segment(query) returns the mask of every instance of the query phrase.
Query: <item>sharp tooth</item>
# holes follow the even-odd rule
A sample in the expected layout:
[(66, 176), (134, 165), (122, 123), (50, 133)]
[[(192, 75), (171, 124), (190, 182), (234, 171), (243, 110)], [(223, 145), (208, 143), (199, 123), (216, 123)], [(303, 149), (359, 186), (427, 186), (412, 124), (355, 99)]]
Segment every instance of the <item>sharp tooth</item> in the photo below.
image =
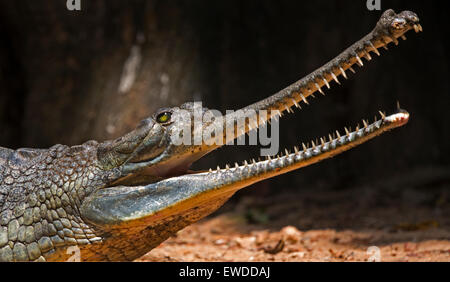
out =
[(244, 162), (245, 167), (246, 166), (248, 166), (248, 163), (246, 159)]
[(359, 131), (360, 127), (359, 123), (358, 123), (355, 131)]
[(209, 170), (209, 173), (213, 172), (212, 171), (211, 167)]
[(334, 140), (333, 139), (330, 133), (328, 137), (329, 137), (329, 140), (330, 142)]
[(371, 46), (374, 52), (379, 56), (380, 56), (380, 54), (377, 48), (373, 45), (371, 41), (369, 41), (369, 43)]
[(272, 160), (270, 155), (268, 155), (267, 158), (269, 161)]
[(228, 169), (230, 168), (228, 164), (226, 164), (226, 170), (230, 170)]
[(363, 123), (365, 128), (369, 127), (368, 126), (368, 123), (364, 120), (362, 120)]
[(341, 138), (341, 136), (338, 130), (336, 130), (337, 137), (340, 138)]
[(347, 136), (351, 133), (349, 131), (346, 127), (344, 128)]
[(346, 80), (347, 78), (347, 76), (343, 68), (341, 67), (339, 68), (341, 73)]
[(354, 73), (356, 73), (354, 69), (351, 67), (348, 68)]
[(312, 142), (311, 140), (312, 144), (312, 148), (315, 149), (316, 147), (316, 146), (313, 140)]
[(389, 50), (390, 49), (386, 46), (388, 45), (383, 45), (383, 47), (385, 50)]
[(328, 82), (324, 77), (323, 80), (328, 89), (330, 89), (330, 86)]
[(331, 71), (331, 75), (333, 79), (334, 79), (336, 83), (340, 84), (339, 80), (338, 79), (334, 73), (332, 72)]
[(370, 52), (365, 51), (366, 56), (367, 60), (370, 60), (368, 61), (372, 60), (372, 58), (369, 53)]
[(300, 107), (295, 99), (292, 99), (293, 104), (298, 108), (300, 108)]
[(315, 83), (315, 85), (318, 91), (323, 95), (325, 95), (318, 83)]
[(324, 138), (320, 138), (321, 142), (322, 147), (325, 143), (325, 142)]
[(354, 56), (356, 57), (358, 63), (362, 68), (363, 64), (363, 63), (361, 59), (358, 55)]
[(239, 166), (237, 162), (235, 162), (235, 168), (238, 168)]
[(407, 40), (406, 36), (404, 35), (401, 36), (401, 37), (404, 41)]
[(302, 144), (303, 151), (306, 151), (307, 149), (306, 145), (303, 143)]
[(287, 149), (285, 149), (285, 152), (286, 156), (289, 156), (289, 153)]
[(423, 31), (423, 27), (419, 24), (417, 24), (419, 29), (419, 31), (423, 32), (421, 31)]
[(221, 170), (220, 169), (220, 166), (217, 166), (217, 171)]
[(384, 118), (385, 120), (386, 116), (383, 112), (379, 111), (380, 114), (383, 120)]
[(296, 154), (298, 154), (299, 150), (297, 146), (294, 146), (295, 155)]
[(300, 94), (301, 97), (304, 102), (305, 103), (309, 105), (309, 103), (303, 95), (304, 94)]
[(256, 164), (256, 160), (254, 159), (252, 159), (252, 164)]
[(418, 26), (418, 25), (415, 24), (413, 27), (416, 33), (418, 33), (420, 30)]

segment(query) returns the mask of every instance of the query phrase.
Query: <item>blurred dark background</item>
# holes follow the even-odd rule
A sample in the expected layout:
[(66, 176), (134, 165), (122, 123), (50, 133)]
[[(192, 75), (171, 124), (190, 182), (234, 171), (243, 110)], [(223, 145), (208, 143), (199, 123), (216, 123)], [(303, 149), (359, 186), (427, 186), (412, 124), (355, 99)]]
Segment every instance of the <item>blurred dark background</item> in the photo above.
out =
[[(143, 1), (81, 0), (83, 11), (67, 11), (65, 1), (12, 1), (0, 0), (0, 145), (6, 147), (48, 147), (57, 143), (73, 145), (92, 139), (103, 140), (117, 137), (131, 129), (141, 120), (160, 107), (178, 105), (187, 101), (201, 100), (206, 107), (222, 110), (237, 109), (274, 93), (319, 67), (370, 31), (384, 10), (392, 7), (397, 12), (410, 9), (419, 15), (424, 32), (420, 34), (407, 33), (408, 40), (377, 57), (340, 86), (327, 91), (329, 95), (316, 100), (311, 105), (282, 120), (280, 135), (282, 150), (349, 125), (353, 126), (363, 118), (372, 118), (381, 109), (393, 112), (397, 100), (412, 114), (408, 126), (387, 134), (331, 160), (257, 184), (257, 189), (247, 189), (240, 194), (264, 196), (282, 191), (323, 187), (342, 189), (362, 183), (378, 182), (402, 175), (409, 179), (416, 177), (433, 181), (449, 171), (450, 107), (448, 19), (445, 1), (381, 1), (383, 11), (368, 11), (365, 1), (322, 0), (308, 1), (229, 0)], [(259, 148), (235, 146), (220, 149), (199, 162), (195, 167), (206, 168), (251, 158), (259, 154)], [(129, 77), (136, 76), (127, 82), (122, 77)]]

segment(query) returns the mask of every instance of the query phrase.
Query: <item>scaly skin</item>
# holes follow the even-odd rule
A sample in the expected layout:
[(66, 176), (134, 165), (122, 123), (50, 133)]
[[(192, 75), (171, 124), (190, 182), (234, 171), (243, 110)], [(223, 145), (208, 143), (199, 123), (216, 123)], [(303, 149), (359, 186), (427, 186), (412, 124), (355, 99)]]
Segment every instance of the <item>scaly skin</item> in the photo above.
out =
[[(321, 138), (309, 147), (304, 145), (301, 151), (296, 147), (284, 155), (258, 162), (252, 162), (207, 172), (193, 172), (187, 171), (192, 163), (220, 146), (203, 141), (200, 145), (174, 145), (173, 140), (185, 122), (194, 119), (196, 109), (191, 102), (181, 106), (169, 109), (162, 109), (142, 122), (135, 130), (115, 140), (103, 142), (90, 141), (82, 145), (72, 147), (57, 145), (49, 149), (26, 149), (12, 150), (0, 147), (0, 261), (60, 261), (69, 259), (78, 254), (81, 261), (105, 261), (132, 260), (141, 256), (181, 229), (213, 212), (238, 190), (259, 181), (303, 167), (333, 156), (360, 144), (382, 133), (407, 123), (410, 114), (403, 110), (389, 116), (381, 113), (381, 119), (369, 124), (363, 120), (364, 126), (351, 132), (345, 128), (345, 134), (330, 135), (328, 139)], [(370, 59), (370, 51), (379, 54), (377, 49), (397, 40), (409, 30), (421, 31), (418, 18), (414, 13), (406, 11), (398, 14), (389, 9), (383, 15), (373, 31), (325, 65), (282, 91), (243, 109), (241, 114), (256, 110), (268, 110), (270, 114), (267, 118), (258, 115), (254, 122), (247, 121), (243, 129), (235, 124), (238, 114), (229, 114), (224, 120), (216, 119), (195, 130), (190, 137), (206, 131), (206, 127), (221, 128), (234, 128), (233, 139), (268, 122), (270, 117), (280, 117), (284, 111), (291, 112), (293, 106), (298, 107), (317, 91), (323, 94), (322, 86), (328, 86), (332, 80), (339, 83), (338, 77), (347, 78), (346, 71), (356, 64), (363, 65), (362, 58)], [(230, 140), (225, 130), (216, 139)], [(208, 109), (200, 109), (200, 115), (208, 115)]]

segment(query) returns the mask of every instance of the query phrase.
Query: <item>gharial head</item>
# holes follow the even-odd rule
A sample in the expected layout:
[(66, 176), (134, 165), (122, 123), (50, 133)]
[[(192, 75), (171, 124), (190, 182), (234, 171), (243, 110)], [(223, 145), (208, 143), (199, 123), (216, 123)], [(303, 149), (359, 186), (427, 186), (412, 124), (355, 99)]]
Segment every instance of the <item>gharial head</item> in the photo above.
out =
[[(285, 112), (292, 113), (292, 108), (306, 106), (317, 91), (324, 95), (323, 87), (329, 88), (332, 81), (340, 84), (339, 77), (348, 78), (347, 70), (354, 72), (353, 65), (363, 66), (362, 58), (371, 59), (370, 53), (380, 54), (378, 49), (392, 42), (397, 43), (397, 38), (404, 38), (406, 32), (413, 29), (417, 32), (422, 30), (417, 15), (408, 11), (397, 14), (391, 9), (384, 13), (373, 31), (329, 62), (309, 75), (277, 93), (269, 97), (223, 117), (195, 103), (186, 103), (179, 107), (159, 109), (155, 114), (141, 122), (137, 128), (123, 137), (100, 144), (97, 151), (98, 166), (105, 171), (117, 171), (104, 187), (95, 191), (84, 200), (80, 210), (85, 220), (108, 231), (109, 236), (122, 241), (142, 239), (146, 247), (138, 248), (127, 259), (140, 256), (185, 226), (207, 215), (219, 207), (237, 190), (261, 180), (309, 165), (347, 150), (391, 129), (404, 125), (408, 122), (409, 114), (399, 107), (397, 112), (388, 116), (382, 112), (380, 119), (370, 123), (365, 120), (353, 131), (345, 128), (345, 133), (335, 133), (294, 149), (274, 158), (270, 157), (263, 161), (246, 161), (242, 164), (215, 170), (194, 172), (189, 170), (192, 163), (229, 141), (282, 116)], [(239, 127), (237, 121), (244, 118), (244, 127)], [(112, 232), (125, 227), (127, 232)], [(114, 258), (123, 259), (119, 253)], [(260, 111), (268, 111), (264, 116)], [(196, 120), (202, 121), (196, 125)]]
[(398, 14), (396, 14), (393, 9), (389, 9), (384, 12), (382, 16), (377, 25), (377, 29), (384, 32), (388, 35), (393, 36), (396, 38), (401, 37), (407, 30), (413, 29), (417, 32), (422, 31), (421, 25), (419, 24), (419, 20), (418, 16), (414, 12), (408, 11), (404, 11)]

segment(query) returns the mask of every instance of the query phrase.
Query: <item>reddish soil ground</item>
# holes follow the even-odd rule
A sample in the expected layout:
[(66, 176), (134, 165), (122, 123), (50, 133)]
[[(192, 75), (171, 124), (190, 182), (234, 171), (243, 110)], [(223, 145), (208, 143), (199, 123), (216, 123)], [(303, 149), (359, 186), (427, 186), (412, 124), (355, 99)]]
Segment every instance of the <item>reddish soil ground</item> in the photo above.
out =
[(416, 185), (412, 185), (407, 181), (394, 183), (397, 188), (373, 185), (336, 191), (331, 189), (320, 189), (280, 195), (276, 197), (264, 198), (249, 197), (243, 198), (237, 203), (229, 203), (218, 212), (207, 218), (184, 229), (137, 261), (372, 261), (370, 260), (411, 262), (418, 261), (450, 261), (450, 227), (449, 182), (433, 183), (432, 187), (412, 180)]

